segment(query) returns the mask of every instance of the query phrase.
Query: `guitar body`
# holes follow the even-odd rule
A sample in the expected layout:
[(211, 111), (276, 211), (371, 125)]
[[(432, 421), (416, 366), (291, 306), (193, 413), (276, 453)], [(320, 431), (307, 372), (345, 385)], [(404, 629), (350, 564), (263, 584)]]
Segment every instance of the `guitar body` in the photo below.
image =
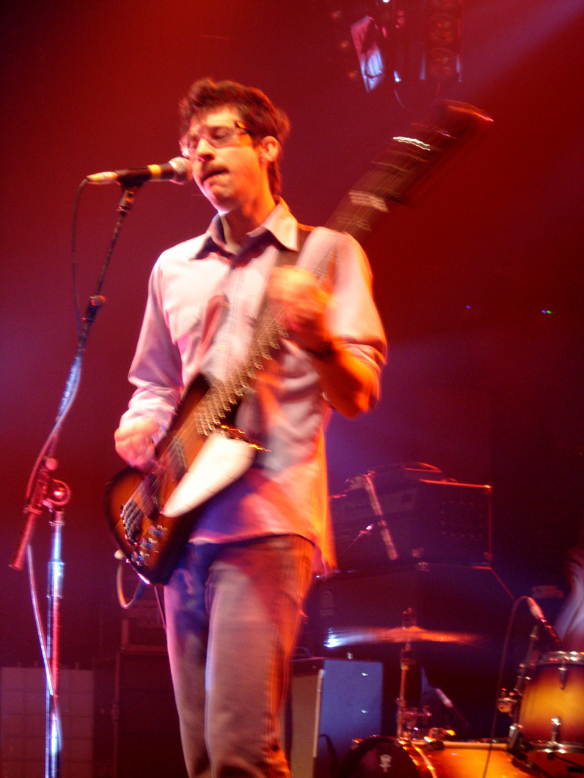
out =
[(106, 517), (115, 540), (127, 559), (142, 578), (153, 584), (167, 583), (195, 523), (199, 509), (211, 498), (242, 475), (251, 465), (258, 447), (249, 441), (236, 429), (224, 424), (204, 434), (198, 432), (192, 421), (207, 392), (207, 382), (199, 378), (190, 386), (177, 411), (173, 424), (157, 450), (157, 464), (151, 472), (146, 473), (127, 466), (111, 480), (106, 489)]

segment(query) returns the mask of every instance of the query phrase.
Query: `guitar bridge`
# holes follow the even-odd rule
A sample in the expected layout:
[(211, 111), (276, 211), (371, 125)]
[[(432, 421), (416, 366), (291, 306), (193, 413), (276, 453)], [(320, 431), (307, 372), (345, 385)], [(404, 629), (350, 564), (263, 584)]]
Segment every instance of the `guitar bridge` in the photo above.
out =
[(160, 510), (159, 491), (159, 468), (155, 467), (153, 471), (146, 475), (132, 496), (121, 508), (120, 514), (123, 524), (126, 537), (129, 543), (135, 546), (138, 542), (145, 519), (152, 520), (158, 515)]

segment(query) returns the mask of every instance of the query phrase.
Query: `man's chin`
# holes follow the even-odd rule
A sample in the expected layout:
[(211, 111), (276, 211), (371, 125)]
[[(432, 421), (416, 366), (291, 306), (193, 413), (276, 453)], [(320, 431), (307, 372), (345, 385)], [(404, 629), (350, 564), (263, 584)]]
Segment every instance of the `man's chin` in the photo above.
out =
[(220, 214), (227, 213), (232, 210), (235, 204), (233, 198), (216, 188), (210, 189), (206, 188), (202, 190), (205, 196), (213, 206)]

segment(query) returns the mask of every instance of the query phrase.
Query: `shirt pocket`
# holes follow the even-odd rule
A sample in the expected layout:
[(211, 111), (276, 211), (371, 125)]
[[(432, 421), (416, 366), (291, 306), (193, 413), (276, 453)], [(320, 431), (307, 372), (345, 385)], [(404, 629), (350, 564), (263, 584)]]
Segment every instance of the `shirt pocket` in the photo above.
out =
[(167, 314), (168, 318), (168, 325), (172, 341), (177, 347), (182, 356), (187, 350), (191, 351), (197, 347), (201, 340), (202, 333), (203, 313), (203, 304), (183, 304), (169, 309)]

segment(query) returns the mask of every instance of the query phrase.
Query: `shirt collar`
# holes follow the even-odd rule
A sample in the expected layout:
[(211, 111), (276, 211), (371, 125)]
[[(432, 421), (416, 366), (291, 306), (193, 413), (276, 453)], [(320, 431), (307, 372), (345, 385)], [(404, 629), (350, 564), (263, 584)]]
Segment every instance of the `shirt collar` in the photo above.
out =
[[(248, 234), (249, 245), (259, 240), (268, 232), (273, 236), (280, 247), (293, 251), (297, 250), (297, 222), (284, 200), (278, 197), (276, 206), (270, 213), (262, 224)], [(194, 258), (200, 258), (212, 250), (218, 250), (226, 256), (231, 256), (233, 252), (228, 248), (225, 242), (222, 223), (219, 214), (216, 214), (203, 237), (202, 245)]]

